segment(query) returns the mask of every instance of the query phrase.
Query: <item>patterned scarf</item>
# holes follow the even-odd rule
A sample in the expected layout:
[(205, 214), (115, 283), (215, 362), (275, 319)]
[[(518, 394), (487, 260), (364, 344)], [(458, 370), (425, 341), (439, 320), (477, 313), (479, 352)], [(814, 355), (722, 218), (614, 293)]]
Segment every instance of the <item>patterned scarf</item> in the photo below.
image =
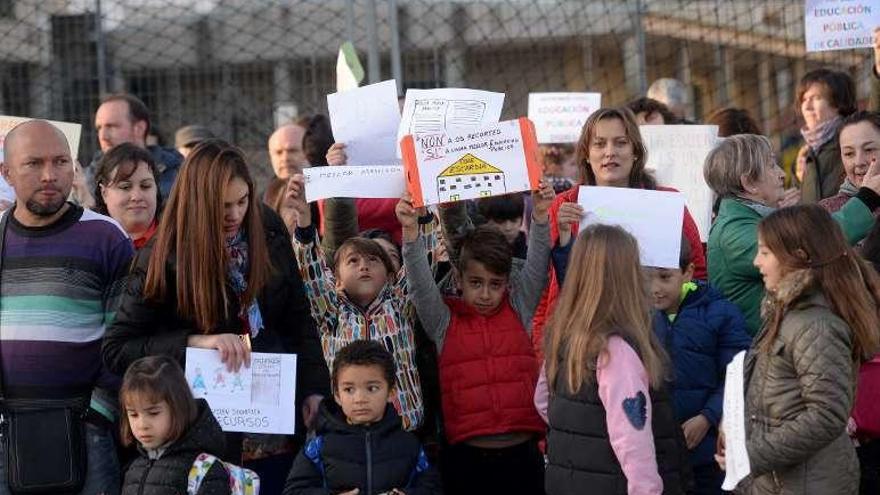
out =
[(838, 116), (830, 120), (822, 123), (812, 129), (802, 128), (801, 133), (804, 140), (810, 147), (814, 153), (818, 153), (819, 149), (825, 144), (833, 139), (836, 135), (842, 122), (842, 118)]
[(226, 240), (226, 248), (229, 260), (227, 268), (228, 277), (234, 290), (240, 301), (240, 311), (238, 317), (244, 324), (249, 333), (251, 338), (255, 338), (263, 327), (262, 316), (256, 300), (247, 303), (243, 298), (247, 288), (246, 275), (248, 271), (248, 245), (244, 230), (240, 229), (234, 237)]
[(840, 188), (839, 191), (840, 194), (843, 194), (849, 197), (854, 197), (858, 192), (859, 188), (852, 183), (848, 178), (846, 178)]
[(767, 216), (777, 209), (745, 198), (737, 197), (736, 196), (735, 200), (740, 203), (748, 207), (759, 214), (763, 218)]

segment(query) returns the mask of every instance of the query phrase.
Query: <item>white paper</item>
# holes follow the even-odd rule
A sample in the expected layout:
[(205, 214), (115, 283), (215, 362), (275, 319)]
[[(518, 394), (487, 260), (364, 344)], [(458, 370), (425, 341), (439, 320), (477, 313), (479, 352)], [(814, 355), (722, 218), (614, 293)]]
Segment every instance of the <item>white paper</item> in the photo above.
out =
[(804, 17), (806, 50), (810, 52), (868, 48), (873, 46), (873, 28), (880, 26), (880, 3), (876, 0), (806, 0)]
[(617, 225), (625, 229), (637, 239), (639, 246), (642, 266), (669, 268), (678, 268), (682, 236), (683, 217), (685, 201), (682, 193), (627, 188), (588, 186), (581, 186), (578, 193), (578, 202), (584, 209), (585, 215), (580, 224), (580, 230), (597, 223), (602, 224)]
[(703, 165), (708, 154), (717, 143), (718, 127), (709, 125), (642, 125), (640, 130), (647, 152), (647, 160), (646, 167), (654, 170), (659, 185), (675, 188), (684, 194), (689, 212), (697, 225), (702, 241), (706, 241), (711, 227), (712, 211), (715, 195), (706, 183), (703, 174)]
[[(504, 94), (478, 90), (455, 88), (442, 88), (425, 90), (409, 89), (406, 94), (401, 121), (397, 136), (398, 143), (407, 135), (412, 134), (417, 142), (423, 139), (443, 141), (448, 135), (475, 130), (499, 121), (504, 100)], [(398, 145), (397, 152), (399, 157), (400, 149)]]
[(723, 404), (724, 417), (722, 423), (725, 439), (725, 478), (722, 486), (723, 490), (732, 491), (740, 481), (750, 474), (750, 464), (747, 452), (745, 426), (744, 362), (747, 351), (740, 351), (727, 366)]
[(589, 116), (601, 106), (601, 93), (578, 93), (530, 93), (528, 100), (528, 118), (534, 122), (538, 143), (574, 143), (578, 141), (583, 127)]
[(400, 126), (400, 111), (397, 96), (397, 87), (395, 79), (332, 94), (327, 96), (328, 110), (335, 141), (346, 144), (347, 165), (381, 165), (396, 164), (400, 161), (397, 155), (397, 133)]
[[(66, 137), (70, 148), (71, 156), (75, 161), (78, 157), (78, 152), (81, 134), (81, 125), (74, 123), (55, 121), (47, 121), (58, 128)], [(27, 117), (0, 116), (0, 161), (4, 161), (3, 145), (6, 134), (19, 124), (28, 121), (36, 119)]]
[(242, 367), (238, 372), (230, 373), (221, 361), (219, 351), (206, 349), (187, 348), (185, 375), (194, 397), (203, 398), (208, 402), (215, 417), (224, 431), (231, 432), (293, 434), (295, 426), (296, 354), (251, 353), (251, 368)]
[(323, 199), (340, 197), (345, 198), (400, 198), (406, 190), (406, 185), (403, 165), (389, 165), (387, 166), (336, 166), (314, 167), (304, 169), (306, 201), (310, 202)]

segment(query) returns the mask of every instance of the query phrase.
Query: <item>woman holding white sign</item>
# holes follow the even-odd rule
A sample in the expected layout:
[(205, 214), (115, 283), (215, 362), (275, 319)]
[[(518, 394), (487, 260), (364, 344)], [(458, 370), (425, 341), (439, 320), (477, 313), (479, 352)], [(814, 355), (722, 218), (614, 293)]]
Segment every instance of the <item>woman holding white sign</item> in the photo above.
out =
[[(184, 162), (170, 196), (155, 238), (138, 252), (114, 322), (107, 331), (103, 345), (104, 362), (112, 372), (122, 375), (132, 362), (147, 355), (167, 355), (183, 364), (187, 347), (216, 349), (230, 371), (249, 365), (251, 352), (297, 353), (297, 404), (308, 404), (307, 412), (316, 413), (320, 395), (329, 386), (329, 374), (324, 362), (287, 230), (279, 216), (260, 203), (243, 152), (221, 140), (209, 140), (196, 147)], [(241, 436), (235, 435), (227, 439), (228, 461), (239, 462), (234, 453), (241, 448)]]
[[(576, 161), (581, 171), (581, 185), (587, 185), (668, 191), (672, 189), (657, 186), (655, 180), (645, 169), (647, 152), (633, 114), (628, 108), (602, 108), (593, 113), (586, 122), (576, 148)], [(554, 267), (551, 271), (551, 279), (535, 315), (533, 326), (533, 341), (541, 348), (542, 329), (557, 297), (562, 283), (572, 241), (577, 236), (580, 222), (584, 215), (582, 207), (578, 205), (578, 187), (574, 187), (557, 196), (550, 210), (552, 255)], [(698, 229), (689, 212), (685, 208), (683, 231), (689, 242), (695, 267), (695, 279), (706, 279), (706, 263)]]
[(752, 477), (740, 485), (749, 494), (856, 494), (859, 486), (859, 469), (853, 444), (845, 430), (853, 403), (857, 366), (871, 357), (880, 347), (880, 280), (870, 265), (859, 257), (828, 213), (815, 204), (775, 210), (758, 225), (758, 248), (754, 261), (768, 293), (761, 306), (766, 322), (745, 358), (746, 445)]

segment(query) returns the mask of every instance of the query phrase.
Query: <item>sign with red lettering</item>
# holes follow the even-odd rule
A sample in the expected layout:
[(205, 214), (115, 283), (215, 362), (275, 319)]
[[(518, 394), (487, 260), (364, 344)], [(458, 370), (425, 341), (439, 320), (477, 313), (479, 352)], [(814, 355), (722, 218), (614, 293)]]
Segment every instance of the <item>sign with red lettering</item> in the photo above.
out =
[(805, 30), (806, 48), (808, 52), (814, 52), (865, 48), (872, 47), (873, 28), (880, 27), (880, 4), (875, 0), (806, 0), (805, 7)]

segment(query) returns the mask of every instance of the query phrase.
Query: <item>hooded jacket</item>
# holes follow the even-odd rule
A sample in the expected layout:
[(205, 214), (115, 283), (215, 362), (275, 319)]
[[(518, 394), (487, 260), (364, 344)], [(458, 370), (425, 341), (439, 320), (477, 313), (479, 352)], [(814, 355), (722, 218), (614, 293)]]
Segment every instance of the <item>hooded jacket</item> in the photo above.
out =
[[(197, 419), (186, 431), (182, 437), (158, 454), (158, 458), (152, 459), (149, 453), (138, 445), (140, 455), (125, 472), (121, 495), (177, 495), (186, 494), (189, 473), (197, 456), (203, 452), (220, 457), (225, 451), (225, 436), (204, 399), (197, 399), (198, 409)], [(230, 491), (228, 475), (221, 462), (216, 462), (206, 474), (197, 495), (228, 495)]]
[(718, 424), (721, 420), (726, 367), (735, 355), (749, 348), (752, 340), (747, 333), (745, 320), (738, 308), (723, 297), (720, 292), (702, 282), (697, 282), (697, 290), (688, 294), (682, 302), (673, 321), (663, 311), (655, 311), (653, 325), (654, 332), (669, 355), (673, 381), (671, 391), (673, 407), (679, 425), (700, 414), (709, 420), (711, 427), (702, 441), (691, 453), (691, 465), (698, 466), (715, 463), (714, 458)]
[(848, 324), (835, 314), (822, 293), (815, 285), (809, 270), (797, 270), (783, 277), (774, 296), (768, 296), (764, 303), (766, 315), (776, 311), (783, 311), (779, 331), (765, 352), (763, 344), (768, 329), (765, 325), (745, 360), (746, 445), (753, 478), (744, 482), (744, 492), (752, 494), (818, 494), (829, 495), (858, 494), (860, 473), (854, 447), (845, 429), (853, 403), (856, 384), (856, 365), (853, 360), (853, 334)]
[[(402, 429), (401, 420), (394, 407), (388, 404), (383, 417), (379, 422), (369, 425), (352, 425), (348, 423), (344, 414), (331, 397), (321, 402), (316, 424), (316, 437), (309, 442), (298, 455), (285, 485), (284, 495), (341, 493), (358, 487), (360, 495), (372, 495), (385, 493), (395, 488), (402, 490), (408, 495), (442, 494), (438, 475), (432, 467), (427, 467), (425, 455), (416, 436)], [(321, 469), (310, 457), (320, 459)]]

